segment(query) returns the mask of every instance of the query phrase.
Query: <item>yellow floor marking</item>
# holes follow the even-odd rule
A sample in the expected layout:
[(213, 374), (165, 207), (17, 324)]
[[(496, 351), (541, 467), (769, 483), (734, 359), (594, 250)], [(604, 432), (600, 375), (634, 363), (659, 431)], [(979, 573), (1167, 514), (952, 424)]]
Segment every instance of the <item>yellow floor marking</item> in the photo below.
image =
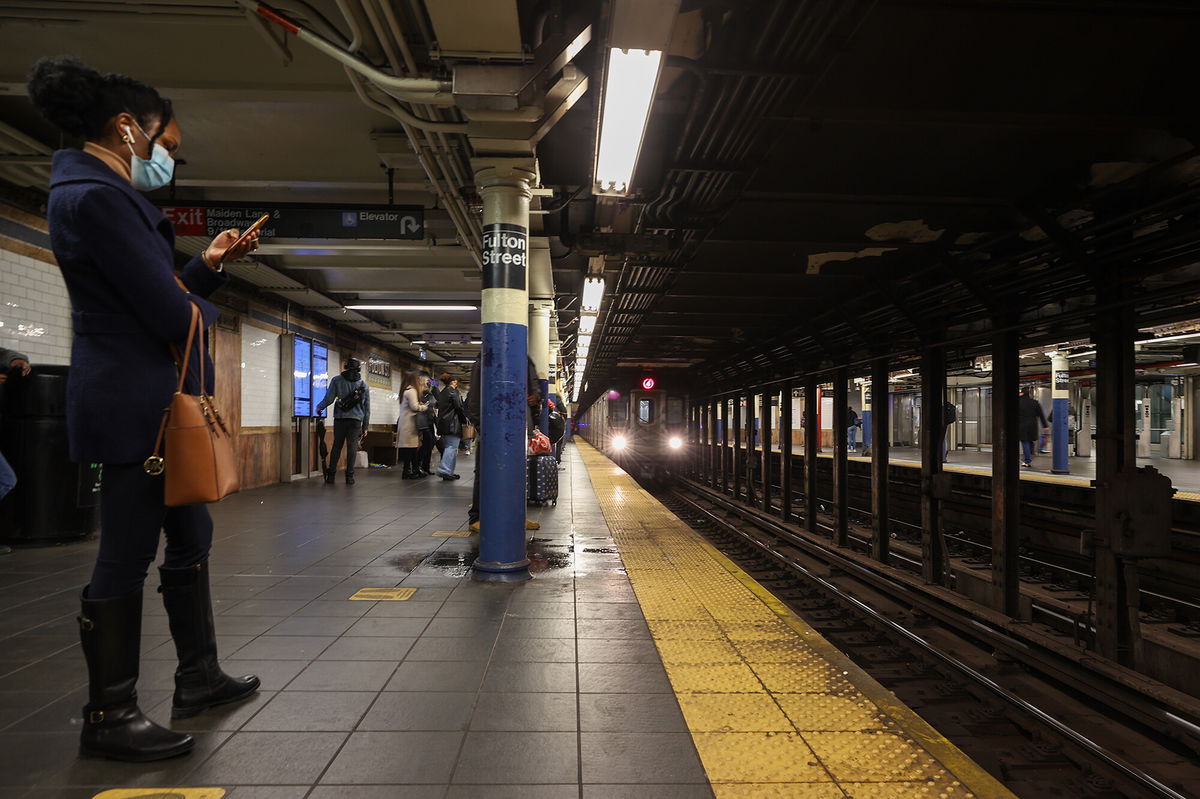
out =
[(91, 799), (221, 799), (226, 792), (223, 788), (114, 788), (97, 794)]
[(744, 572), (592, 448), (579, 441), (581, 455), (714, 791), (719, 799), (788, 797), (806, 799), (910, 797), (1014, 799), (1012, 794)]
[(348, 599), (358, 601), (404, 601), (410, 599), (416, 592), (417, 588), (381, 588), (362, 588)]
[(459, 530), (455, 531), (437, 531), (432, 533), (432, 537), (461, 537), (465, 538), (475, 534), (468, 530)]

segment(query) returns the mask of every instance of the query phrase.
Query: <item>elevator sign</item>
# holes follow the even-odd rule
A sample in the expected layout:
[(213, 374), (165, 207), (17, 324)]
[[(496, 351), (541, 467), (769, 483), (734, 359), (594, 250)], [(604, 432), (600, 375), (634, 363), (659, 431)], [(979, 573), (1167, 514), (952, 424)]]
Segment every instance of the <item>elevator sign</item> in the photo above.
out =
[(264, 214), (270, 217), (262, 230), (262, 238), (319, 239), (420, 239), (424, 237), (423, 210), (420, 206), (368, 205), (359, 206), (288, 203), (229, 203), (225, 204), (195, 204), (183, 206), (164, 206), (160, 209), (172, 223), (177, 236), (214, 237), (223, 231), (233, 228), (243, 230)]

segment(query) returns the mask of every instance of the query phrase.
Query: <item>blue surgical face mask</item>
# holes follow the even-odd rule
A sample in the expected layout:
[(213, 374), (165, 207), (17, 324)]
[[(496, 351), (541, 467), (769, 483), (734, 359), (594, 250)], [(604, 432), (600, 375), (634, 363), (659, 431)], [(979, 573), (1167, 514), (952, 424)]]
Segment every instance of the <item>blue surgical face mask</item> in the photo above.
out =
[[(131, 182), (133, 187), (141, 191), (152, 191), (168, 184), (172, 180), (175, 164), (174, 160), (164, 146), (156, 142), (153, 147), (150, 159), (141, 158), (133, 149), (132, 144), (133, 135), (131, 129), (126, 126), (125, 131), (130, 140), (128, 144), (131, 154)], [(138, 124), (138, 129), (149, 139), (148, 135)]]

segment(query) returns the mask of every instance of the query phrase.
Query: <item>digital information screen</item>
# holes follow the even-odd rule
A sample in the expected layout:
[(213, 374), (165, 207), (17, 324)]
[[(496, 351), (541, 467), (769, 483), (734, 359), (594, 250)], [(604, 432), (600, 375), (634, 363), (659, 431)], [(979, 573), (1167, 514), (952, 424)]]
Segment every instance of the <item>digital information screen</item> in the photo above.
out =
[(293, 376), (294, 416), (303, 417), (311, 416), (313, 407), (312, 354), (312, 341), (296, 337), (294, 341), (294, 365)]
[(294, 344), (293, 387), (294, 404), (293, 413), (296, 417), (320, 416), (324, 414), (315, 411), (317, 404), (323, 399), (329, 383), (328, 364), (328, 347), (324, 344), (296, 336)]

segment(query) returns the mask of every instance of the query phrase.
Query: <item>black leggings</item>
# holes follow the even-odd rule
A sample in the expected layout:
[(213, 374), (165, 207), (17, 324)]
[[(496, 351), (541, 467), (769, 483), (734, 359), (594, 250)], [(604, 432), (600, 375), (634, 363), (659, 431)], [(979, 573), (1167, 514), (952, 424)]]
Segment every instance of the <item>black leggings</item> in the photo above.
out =
[(213, 525), (206, 504), (167, 508), (164, 504), (164, 477), (147, 475), (140, 464), (107, 465), (103, 467), (101, 487), (101, 535), (99, 549), (88, 593), (88, 598), (99, 600), (127, 594), (142, 589), (149, 568), (157, 553), (160, 532), (165, 532), (166, 544), (163, 565), (168, 568), (186, 568), (207, 560), (211, 548)]
[(402, 465), (405, 473), (415, 473), (417, 470), (418, 448), (412, 447), (398, 449), (400, 464)]

